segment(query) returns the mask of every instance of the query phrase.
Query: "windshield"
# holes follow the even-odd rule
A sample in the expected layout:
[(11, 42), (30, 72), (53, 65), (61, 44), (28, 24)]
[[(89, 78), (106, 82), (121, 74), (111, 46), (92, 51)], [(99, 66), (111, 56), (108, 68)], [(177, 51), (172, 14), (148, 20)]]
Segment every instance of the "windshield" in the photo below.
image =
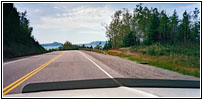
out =
[(149, 2), (142, 3), (138, 2), (79, 2), (18, 2), (10, 3), (2, 2), (3, 20), (2, 27), (3, 25), (3, 72), (2, 76), (3, 80), (3, 95), (12, 94), (17, 94), (27, 92), (35, 92), (56, 90), (97, 88), (118, 87), (122, 86), (131, 87), (161, 87), (167, 88), (171, 87), (176, 88), (200, 88), (200, 29), (200, 3), (196, 2), (192, 3), (188, 2), (174, 2), (169, 3), (159, 2), (155, 3)]

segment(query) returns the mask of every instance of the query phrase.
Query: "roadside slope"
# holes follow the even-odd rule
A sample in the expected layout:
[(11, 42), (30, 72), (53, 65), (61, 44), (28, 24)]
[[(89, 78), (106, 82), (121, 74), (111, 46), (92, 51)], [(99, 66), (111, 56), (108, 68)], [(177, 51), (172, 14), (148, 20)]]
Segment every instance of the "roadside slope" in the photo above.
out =
[(107, 55), (96, 53), (95, 52), (83, 51), (84, 52), (89, 55), (100, 61), (108, 66), (112, 69), (119, 73), (120, 74), (126, 77), (131, 78), (137, 78), (154, 79), (167, 79), (184, 80), (198, 80), (200, 79), (192, 76), (187, 75), (183, 75), (179, 73), (171, 71), (165, 69), (159, 68), (152, 66), (140, 64), (133, 61), (130, 61), (125, 59), (119, 58), (121, 57)]
[(29, 26), (29, 21), (26, 17), (26, 12), (21, 13), (17, 11), (13, 4), (9, 3), (4, 3), (3, 6), (3, 56), (4, 60), (16, 57), (28, 55), (37, 54), (45, 52), (45, 49), (39, 45), (39, 43), (35, 41), (35, 40), (31, 33), (32, 33), (33, 28)]

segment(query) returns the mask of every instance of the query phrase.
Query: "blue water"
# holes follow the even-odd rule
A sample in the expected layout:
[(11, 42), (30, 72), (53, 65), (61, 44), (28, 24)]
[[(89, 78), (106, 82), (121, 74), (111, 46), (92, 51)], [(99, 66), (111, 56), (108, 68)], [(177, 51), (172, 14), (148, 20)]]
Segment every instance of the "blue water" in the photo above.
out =
[(43, 46), (46, 50), (53, 49), (55, 49), (59, 47), (60, 46)]

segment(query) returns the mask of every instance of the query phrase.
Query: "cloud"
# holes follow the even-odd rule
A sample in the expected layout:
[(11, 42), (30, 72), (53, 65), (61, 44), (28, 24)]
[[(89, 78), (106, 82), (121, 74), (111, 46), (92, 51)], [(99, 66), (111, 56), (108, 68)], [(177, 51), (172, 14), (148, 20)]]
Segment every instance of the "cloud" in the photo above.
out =
[(56, 16), (61, 16), (61, 14), (56, 14)]
[[(105, 40), (107, 39), (105, 35), (105, 28), (100, 24), (109, 24), (111, 20), (111, 16), (113, 15), (116, 10), (119, 10), (123, 8), (128, 8), (132, 13), (132, 11), (136, 6), (136, 4), (132, 3), (115, 3), (117, 4), (109, 3), (55, 3), (29, 3), (31, 4), (25, 3), (18, 3), (14, 5), (17, 7), (18, 11), (23, 11), (27, 10), (28, 14), (28, 19), (30, 19), (31, 25), (33, 28), (33, 34), (37, 40), (41, 43), (53, 42), (54, 41), (63, 42), (67, 40), (71, 41), (73, 43), (84, 43), (89, 42), (93, 40)], [(173, 12), (175, 8), (179, 16), (179, 18), (182, 18), (182, 13), (186, 10), (189, 12), (194, 10), (195, 6), (200, 8), (200, 4), (195, 3), (197, 4), (190, 4), (186, 5), (182, 4), (177, 5), (169, 4), (162, 5), (152, 4), (148, 4), (148, 8), (155, 7), (156, 7), (160, 10), (166, 10), (167, 14), (171, 15)]]
[(58, 9), (60, 9), (56, 6), (55, 6), (52, 8)]
[(82, 6), (77, 8), (66, 10), (62, 13), (60, 14), (56, 14), (56, 16), (48, 17), (43, 17), (39, 20), (41, 20), (41, 24), (35, 26), (40, 29), (58, 29), (66, 31), (69, 31), (81, 28), (85, 28), (91, 31), (92, 30), (98, 29), (98, 31), (100, 31), (102, 26), (101, 27), (101, 23), (109, 23), (111, 19), (111, 15), (113, 14), (113, 11), (110, 10), (109, 6), (98, 7), (94, 7)]
[(32, 10), (36, 13), (41, 11), (38, 9)]

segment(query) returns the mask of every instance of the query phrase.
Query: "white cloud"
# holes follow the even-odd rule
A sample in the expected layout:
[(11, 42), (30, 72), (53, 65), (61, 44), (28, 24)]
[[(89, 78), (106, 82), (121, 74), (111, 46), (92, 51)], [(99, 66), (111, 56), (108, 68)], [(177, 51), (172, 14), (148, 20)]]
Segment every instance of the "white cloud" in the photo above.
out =
[[(112, 15), (114, 11), (111, 11), (109, 7), (110, 6), (96, 7), (88, 7), (83, 6), (81, 7), (75, 8), (70, 10), (66, 10), (62, 13), (60, 14), (56, 14), (57, 16), (61, 16), (59, 17), (43, 17), (40, 19), (42, 23), (38, 25), (37, 24), (37, 28), (44, 29), (59, 29), (65, 31), (69, 31), (81, 28), (86, 28), (90, 31), (93, 30), (98, 29), (98, 31), (102, 30), (101, 22), (102, 23), (109, 23), (111, 19), (111, 15)], [(101, 34), (102, 33), (97, 32), (99, 34)], [(96, 34), (96, 32), (93, 32), (94, 33)]]
[(56, 6), (55, 6), (52, 8), (58, 9), (60, 9)]
[(56, 14), (56, 16), (61, 16), (61, 14)]
[(63, 16), (67, 16), (69, 14), (63, 13), (62, 14)]
[[(111, 20), (111, 16), (113, 15), (116, 10), (119, 10), (123, 8), (128, 8), (132, 13), (132, 10), (136, 7), (135, 5), (137, 4), (96, 4), (94, 5), (82, 3), (81, 4), (73, 3), (69, 4), (63, 3), (57, 3), (55, 4), (39, 4), (35, 6), (30, 6), (25, 4), (21, 5), (15, 5), (18, 9), (18, 11), (23, 11), (27, 10), (28, 12), (28, 18), (31, 22), (31, 26), (33, 26), (34, 30), (33, 29), (33, 34), (37, 39), (41, 43), (51, 42), (56, 41), (63, 42), (67, 40), (71, 41), (73, 43), (85, 43), (90, 42), (93, 40), (103, 40), (107, 39), (105, 36), (105, 28), (101, 24), (106, 23), (104, 24), (109, 24)], [(166, 10), (167, 14), (171, 15), (172, 14), (174, 9), (178, 12), (179, 18), (182, 18), (182, 14), (186, 9), (188, 12), (194, 10), (194, 8), (200, 6), (197, 4), (193, 4), (185, 6), (164, 7), (166, 6), (160, 7), (154, 4), (154, 6), (159, 8), (159, 10)], [(80, 35), (80, 37), (76, 37), (75, 35)]]
[(41, 11), (38, 9), (32, 10), (36, 13)]

